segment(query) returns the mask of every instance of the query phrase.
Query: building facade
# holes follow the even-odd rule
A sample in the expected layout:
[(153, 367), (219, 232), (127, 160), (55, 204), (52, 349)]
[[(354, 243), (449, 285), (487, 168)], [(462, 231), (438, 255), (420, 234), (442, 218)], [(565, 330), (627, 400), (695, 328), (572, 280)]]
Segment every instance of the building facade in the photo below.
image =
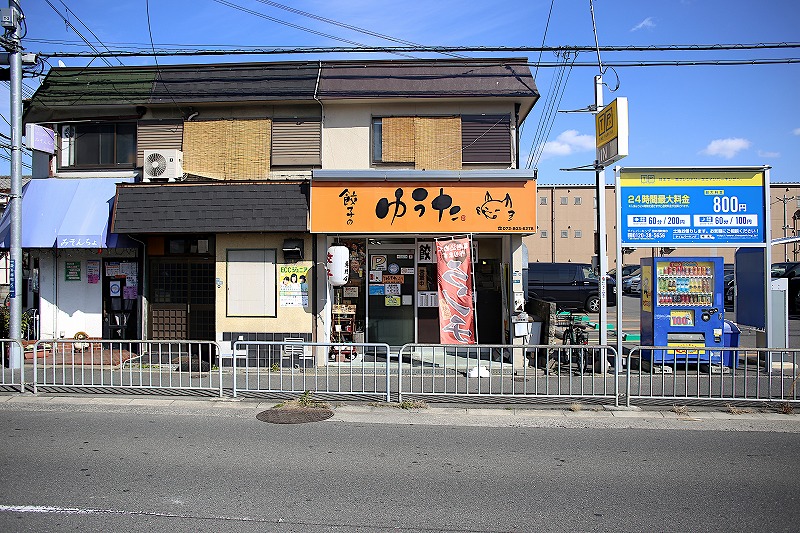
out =
[[(427, 294), (436, 280), (436, 266), (420, 255), (437, 241), (468, 235), (477, 254), (475, 283), (479, 342), (511, 341), (510, 317), (521, 305), (522, 238), (535, 229), (535, 173), (519, 170), (518, 131), (539, 96), (525, 59), (480, 60), (337, 61), (96, 68), (53, 68), (26, 107), (24, 120), (55, 131), (54, 153), (35, 152), (32, 184), (25, 187), (23, 211), (48, 223), (24, 217), (23, 228), (38, 225), (45, 235), (22, 243), (36, 263), (27, 286), (41, 315), (41, 337), (71, 337), (82, 331), (95, 338), (213, 339), (230, 348), (235, 340), (338, 339), (343, 325), (337, 311), (348, 310), (348, 339), (390, 343), (433, 342), (438, 321)], [(335, 289), (328, 283), (324, 265), (328, 247), (346, 243), (353, 277), (347, 286)], [(56, 203), (65, 212), (59, 217), (46, 213)], [(376, 282), (384, 267), (391, 284)]]

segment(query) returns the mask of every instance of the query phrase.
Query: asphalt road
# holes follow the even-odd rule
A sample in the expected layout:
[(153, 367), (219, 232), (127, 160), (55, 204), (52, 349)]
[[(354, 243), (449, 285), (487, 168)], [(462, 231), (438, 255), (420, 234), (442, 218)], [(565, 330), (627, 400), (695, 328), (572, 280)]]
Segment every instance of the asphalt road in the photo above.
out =
[(460, 425), (455, 418), (418, 415), (391, 408), (362, 410), (362, 417), (337, 415), (325, 422), (278, 426), (257, 421), (254, 406), (224, 408), (206, 401), (194, 407), (105, 408), (97, 401), (91, 410), (66, 399), (62, 405), (0, 405), (3, 442), (0, 506), (0, 531), (329, 531), (346, 532), (411, 531), (434, 532), (557, 531), (796, 531), (800, 513), (796, 484), (800, 468), (796, 455), (800, 432), (748, 431), (748, 422), (722, 430), (693, 430), (690, 422), (676, 421), (663, 429), (616, 428), (588, 417), (579, 426), (539, 424)]

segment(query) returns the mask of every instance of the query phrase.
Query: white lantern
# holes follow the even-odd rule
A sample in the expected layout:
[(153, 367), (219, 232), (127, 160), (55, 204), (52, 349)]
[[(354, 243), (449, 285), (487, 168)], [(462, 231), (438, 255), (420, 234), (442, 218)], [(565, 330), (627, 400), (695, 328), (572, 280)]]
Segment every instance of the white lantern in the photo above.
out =
[(328, 248), (327, 253), (326, 267), (328, 279), (332, 286), (343, 286), (349, 281), (349, 250), (346, 246), (340, 245), (333, 245)]

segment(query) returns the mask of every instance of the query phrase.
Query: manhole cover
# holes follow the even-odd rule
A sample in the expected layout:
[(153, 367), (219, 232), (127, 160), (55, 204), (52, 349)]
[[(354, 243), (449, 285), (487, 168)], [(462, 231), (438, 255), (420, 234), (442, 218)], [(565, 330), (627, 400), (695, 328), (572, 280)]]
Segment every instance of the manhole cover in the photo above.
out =
[(298, 408), (282, 409), (270, 409), (259, 413), (255, 416), (259, 421), (276, 424), (296, 424), (314, 422), (325, 420), (333, 416), (333, 411), (325, 408)]

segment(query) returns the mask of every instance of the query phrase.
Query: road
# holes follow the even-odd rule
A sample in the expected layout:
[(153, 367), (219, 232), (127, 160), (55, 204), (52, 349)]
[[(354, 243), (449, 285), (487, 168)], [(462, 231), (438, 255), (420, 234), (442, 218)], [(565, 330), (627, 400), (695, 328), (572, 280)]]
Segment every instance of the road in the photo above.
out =
[(449, 532), (551, 531), (796, 531), (800, 513), (796, 484), (800, 468), (796, 455), (800, 432), (747, 431), (747, 421), (733, 431), (695, 430), (677, 420), (669, 429), (622, 429), (588, 421), (581, 428), (549, 426), (531, 427), (398, 423), (406, 413), (389, 407), (360, 421), (335, 416), (326, 422), (277, 426), (256, 420), (253, 408), (83, 408), (72, 398), (55, 407), (0, 405), (3, 439), (0, 531), (186, 531), (373, 532), (396, 531)]

